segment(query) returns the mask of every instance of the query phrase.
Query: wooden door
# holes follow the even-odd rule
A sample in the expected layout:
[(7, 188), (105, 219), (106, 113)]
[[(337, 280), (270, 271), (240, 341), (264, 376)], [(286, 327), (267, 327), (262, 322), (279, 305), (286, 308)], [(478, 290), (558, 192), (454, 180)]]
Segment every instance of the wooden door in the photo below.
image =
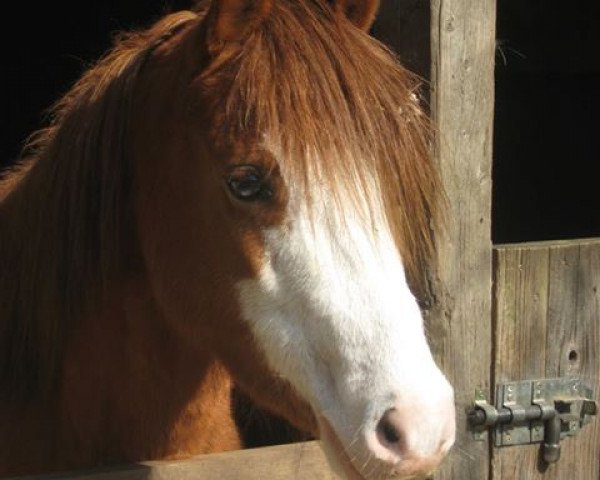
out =
[[(594, 398), (599, 399), (600, 367), (600, 276), (600, 239), (516, 244), (496, 247), (494, 251), (495, 280), (494, 297), (494, 365), (493, 372), (496, 382), (562, 377), (579, 377), (586, 384), (594, 388)], [(561, 457), (558, 462), (549, 466), (539, 462), (539, 445), (504, 447), (492, 450), (492, 479), (537, 480), (600, 480), (600, 421), (595, 419), (574, 437), (563, 440)]]

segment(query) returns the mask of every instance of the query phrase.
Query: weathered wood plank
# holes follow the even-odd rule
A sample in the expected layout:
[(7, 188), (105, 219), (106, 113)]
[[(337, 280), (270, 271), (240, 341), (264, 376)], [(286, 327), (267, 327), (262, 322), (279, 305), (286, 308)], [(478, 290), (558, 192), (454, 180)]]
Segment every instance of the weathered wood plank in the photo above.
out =
[[(503, 320), (496, 324), (495, 340), (498, 345), (511, 345), (513, 349), (507, 350), (501, 348), (496, 350), (494, 362), (495, 382), (504, 382), (517, 378), (521, 379), (540, 378), (544, 377), (545, 367), (544, 363), (546, 344), (539, 339), (545, 337), (546, 330), (549, 254), (547, 249), (522, 250), (517, 248), (504, 250), (496, 256), (497, 260), (495, 267), (497, 282), (495, 309)], [(522, 322), (522, 317), (534, 320)]]
[[(550, 243), (509, 245), (496, 248), (495, 255), (496, 276), (495, 291), (495, 374), (497, 381), (516, 380), (544, 377), (578, 376), (595, 388), (595, 398), (600, 397), (600, 298), (598, 291), (600, 284), (600, 239)], [(575, 437), (563, 440), (561, 461), (548, 467), (538, 463), (539, 445), (508, 447), (493, 450), (492, 479), (537, 480), (562, 480), (566, 479), (595, 480), (600, 479), (600, 422), (596, 419)]]
[(340, 480), (329, 467), (317, 441), (297, 444), (240, 451), (202, 456), (187, 461), (151, 462), (129, 466), (85, 473), (61, 474), (50, 476), (46, 475), (38, 477), (19, 477), (19, 480), (40, 480), (44, 479), (59, 480), (202, 480), (206, 479), (231, 480)]
[(447, 374), (456, 391), (458, 433), (456, 447), (436, 478), (454, 480), (487, 480), (489, 470), (489, 450), (485, 442), (475, 442), (466, 427), (465, 407), (472, 402), (475, 388), (489, 389), (491, 356), (491, 282), (492, 276), (491, 227), (491, 174), (494, 85), (495, 16), (496, 0), (431, 0), (431, 105), (434, 124), (438, 134), (435, 150), (448, 198), (449, 212), (447, 235), (439, 237), (438, 247), (440, 263), (435, 284), (436, 301), (429, 322), (429, 331), (435, 353), (441, 367)]

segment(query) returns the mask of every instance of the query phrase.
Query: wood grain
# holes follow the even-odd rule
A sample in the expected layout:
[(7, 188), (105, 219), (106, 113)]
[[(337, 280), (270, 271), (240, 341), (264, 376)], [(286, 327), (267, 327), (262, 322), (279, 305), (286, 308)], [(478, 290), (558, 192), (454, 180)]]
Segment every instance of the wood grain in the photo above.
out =
[(297, 444), (240, 451), (202, 456), (187, 461), (152, 462), (85, 473), (50, 475), (35, 477), (20, 477), (19, 480), (157, 480), (296, 480), (340, 480), (329, 467), (317, 441)]
[[(551, 243), (547, 242), (497, 247), (495, 251), (496, 280), (495, 285), (495, 374), (498, 381), (577, 376), (595, 389), (595, 399), (600, 398), (600, 297), (598, 291), (600, 287), (600, 239)], [(600, 421), (596, 419), (573, 438), (568, 438), (562, 442), (562, 454), (559, 462), (548, 467), (539, 463), (539, 445), (506, 447), (493, 450), (492, 479), (531, 480), (598, 480), (600, 476)]]
[(441, 480), (487, 480), (489, 471), (489, 451), (486, 442), (476, 442), (466, 427), (465, 409), (473, 400), (476, 387), (490, 390), (491, 340), (491, 288), (492, 272), (491, 223), (491, 177), (493, 126), (495, 25), (496, 0), (431, 0), (431, 104), (434, 123), (438, 133), (435, 150), (448, 198), (449, 212), (446, 235), (438, 238), (440, 263), (434, 290), (436, 297), (429, 324), (432, 346), (441, 367), (455, 387), (457, 407), (457, 442), (450, 457), (436, 477)]

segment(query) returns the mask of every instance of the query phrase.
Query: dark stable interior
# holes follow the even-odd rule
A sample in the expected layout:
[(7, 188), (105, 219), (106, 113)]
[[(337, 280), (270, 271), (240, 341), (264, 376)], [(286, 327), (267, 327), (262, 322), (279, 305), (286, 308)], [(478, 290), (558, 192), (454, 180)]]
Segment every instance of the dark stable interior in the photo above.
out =
[(495, 132), (494, 145), (493, 240), (498, 243), (600, 236), (600, 189), (599, 185), (600, 143), (598, 112), (600, 108), (600, 35), (598, 2), (591, 0), (575, 0), (571, 2), (506, 0), (498, 0), (496, 70)]
[[(497, 243), (600, 236), (600, 198), (598, 185), (599, 141), (594, 113), (600, 110), (600, 56), (596, 48), (600, 43), (595, 0), (576, 0), (566, 3), (553, 0), (526, 2), (519, 0), (498, 0), (498, 38), (496, 77), (497, 81), (494, 150), (493, 239)], [(3, 60), (1, 66), (3, 85), (2, 94), (4, 118), (0, 148), (0, 166), (10, 165), (17, 157), (26, 136), (44, 123), (44, 112), (111, 43), (111, 32), (143, 26), (167, 12), (188, 7), (190, 2), (182, 0), (163, 0), (127, 1), (107, 0), (103, 2), (15, 2), (5, 22), (15, 22), (15, 29), (2, 29)], [(282, 422), (255, 408), (247, 398), (237, 391), (233, 402), (247, 446), (257, 446), (307, 438)]]

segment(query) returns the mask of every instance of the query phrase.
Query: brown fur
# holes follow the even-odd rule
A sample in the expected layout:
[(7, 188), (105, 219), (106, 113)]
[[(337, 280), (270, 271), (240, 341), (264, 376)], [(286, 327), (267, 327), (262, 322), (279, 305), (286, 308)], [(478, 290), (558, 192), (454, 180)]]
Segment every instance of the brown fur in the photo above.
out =
[(374, 21), (379, 8), (380, 2), (379, 0), (330, 0), (335, 11), (341, 16), (348, 19), (359, 28), (366, 31), (370, 29)]
[[(154, 458), (171, 458), (239, 447), (240, 441), (229, 411), (231, 378), (256, 402), (282, 415), (304, 430), (314, 430), (313, 414), (288, 384), (271, 375), (234, 302), (236, 280), (256, 274), (262, 253), (261, 228), (282, 222), (287, 193), (277, 170), (285, 167), (301, 185), (318, 176), (340, 201), (362, 185), (364, 169), (377, 173), (403, 258), (414, 285), (419, 285), (423, 266), (432, 255), (432, 225), (436, 225), (439, 182), (427, 153), (430, 130), (411, 97), (418, 85), (383, 46), (342, 20), (321, 0), (275, 0), (269, 9), (249, 12), (254, 27), (232, 41), (228, 34), (215, 39), (211, 32), (219, 19), (206, 14), (208, 7), (204, 2), (195, 13), (185, 12), (166, 17), (149, 30), (123, 37), (114, 50), (75, 85), (55, 109), (52, 124), (36, 136), (22, 165), (0, 183), (0, 475), (38, 472)], [(222, 182), (224, 167), (251, 159), (266, 166), (280, 192), (269, 207), (239, 206), (227, 199)], [(258, 145), (264, 131), (282, 145), (282, 165)]]
[(246, 0), (222, 0), (220, 1), (212, 2), (210, 15), (215, 16), (214, 26), (211, 33), (213, 42), (221, 43), (242, 40), (246, 37), (248, 32), (250, 32), (267, 16), (271, 9), (273, 4), (273, 0), (254, 0), (250, 3)]

